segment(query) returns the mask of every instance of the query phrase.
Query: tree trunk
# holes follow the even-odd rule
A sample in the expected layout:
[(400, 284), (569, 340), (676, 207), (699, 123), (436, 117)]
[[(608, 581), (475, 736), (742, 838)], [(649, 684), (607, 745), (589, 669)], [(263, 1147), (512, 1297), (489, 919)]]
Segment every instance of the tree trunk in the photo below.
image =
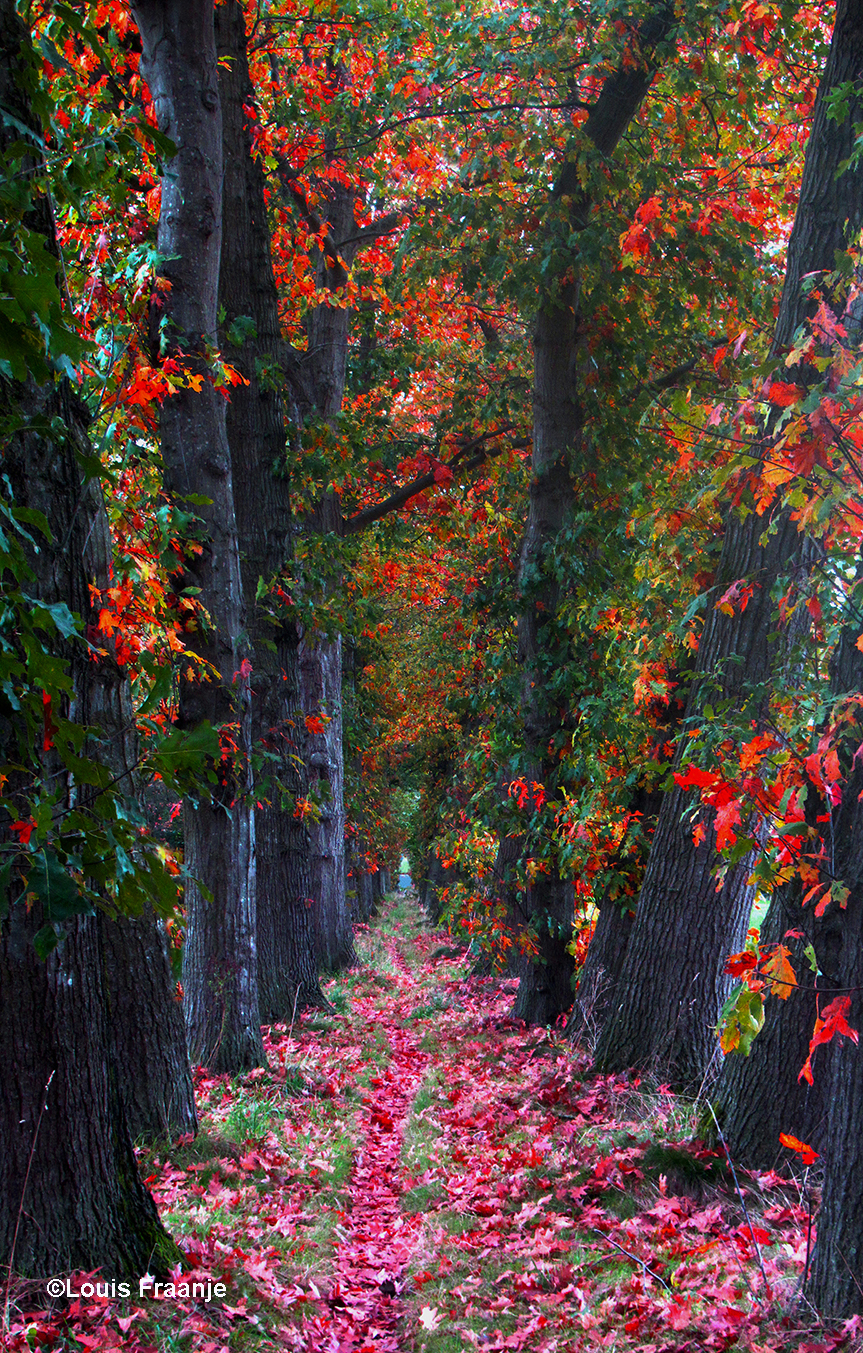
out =
[[(863, 1310), (863, 1137), (863, 1059), (859, 1046), (846, 1037), (837, 1037), (837, 1046), (830, 1046), (830, 1066), (820, 1065), (816, 1055), (814, 1077), (829, 1100), (829, 1122), (824, 1153), (825, 1169), (821, 1210), (818, 1217), (818, 1235), (813, 1258), (812, 1276), (807, 1295), (819, 1311), (827, 1317), (848, 1317)], [(845, 787), (856, 792), (841, 816), (843, 827), (852, 827), (857, 837), (845, 836), (844, 860), (836, 861), (840, 879), (852, 890), (842, 922), (842, 948), (836, 980), (843, 990), (853, 989), (848, 1023), (859, 1032), (863, 1023), (863, 1004), (859, 998), (863, 983), (863, 857), (860, 847), (863, 818), (858, 796), (863, 790), (863, 777), (857, 772)]]
[[(522, 607), (518, 620), (518, 659), (522, 670), (521, 701), (525, 746), (524, 779), (543, 784), (547, 801), (553, 801), (558, 785), (557, 761), (549, 755), (549, 745), (561, 724), (553, 693), (560, 641), (556, 619), (560, 591), (552, 550), (576, 506), (575, 474), (583, 474), (591, 461), (589, 430), (584, 425), (582, 368), (588, 319), (581, 294), (577, 253), (572, 250), (564, 274), (542, 288), (533, 339), (534, 357), (532, 478), (527, 526), (519, 566), (518, 588)], [(571, 1007), (574, 964), (568, 948), (572, 932), (572, 887), (563, 881), (553, 857), (527, 889), (526, 910), (539, 939), (538, 961), (524, 961), (513, 1014), (531, 1023), (550, 1023)], [(674, 29), (674, 10), (660, 5), (639, 28), (638, 60), (631, 60), (607, 77), (581, 131), (594, 152), (609, 158), (649, 90), (656, 70), (655, 54)], [(556, 197), (570, 197), (572, 204), (563, 228), (569, 238), (585, 226), (591, 205), (574, 163), (566, 163), (558, 178)]]
[[(641, 824), (634, 847), (626, 844), (626, 837), (612, 863), (616, 873), (626, 872), (627, 880), (624, 897), (603, 895), (595, 929), (579, 979), (572, 1014), (566, 1030), (568, 1038), (585, 1043), (593, 1050), (608, 1014), (618, 1003), (617, 989), (633, 928), (635, 900), (663, 799), (663, 790), (655, 783), (655, 770), (649, 779), (642, 777), (636, 786), (628, 803), (628, 813)], [(647, 760), (668, 768), (668, 751), (678, 737), (685, 707), (685, 696), (681, 686), (681, 664), (677, 664), (668, 675), (676, 691), (669, 701), (661, 722), (657, 708), (657, 722)]]
[(171, 972), (165, 929), (151, 911), (140, 917), (121, 916), (113, 920), (103, 918), (102, 931), (103, 956), (108, 992), (110, 1047), (128, 1127), (133, 1140), (151, 1143), (197, 1132), (198, 1124), (186, 1041), (182, 1007)]
[(31, 1278), (98, 1268), (114, 1277), (164, 1272), (180, 1255), (162, 1227), (151, 1196), (140, 1181), (123, 1112), (116, 1073), (108, 1056), (109, 1036), (99, 917), (80, 917), (69, 923), (65, 940), (44, 962), (37, 957), (32, 942), (44, 919), (38, 906), (27, 912), (23, 905), (14, 905), (0, 932), (0, 1053), (4, 1067), (0, 1095), (3, 1150), (0, 1154), (0, 1265)]
[[(290, 565), (292, 514), (285, 452), (288, 430), (283, 397), (260, 375), (262, 369), (275, 366), (282, 346), (262, 169), (253, 153), (246, 109), (254, 107), (254, 94), (248, 68), (244, 11), (238, 0), (229, 0), (215, 10), (215, 29), (222, 105), (224, 158), (223, 219), (219, 298), (224, 314), (220, 341), (225, 355), (249, 384), (233, 386), (226, 417), (250, 650), (256, 812), (255, 816), (259, 1002), (263, 1020), (289, 1020), (297, 1009), (326, 1004), (318, 980), (311, 906), (310, 839), (296, 805), (307, 796), (304, 730), (300, 691), (298, 627), (290, 614), (280, 614), (281, 576)], [(262, 603), (258, 596), (259, 583), (274, 580)], [(254, 332), (241, 334), (243, 319), (253, 322)]]
[[(571, 281), (544, 295), (534, 335), (534, 429), (529, 511), (519, 569), (518, 588), (523, 604), (518, 620), (518, 660), (522, 668), (521, 705), (527, 761), (524, 779), (543, 784), (550, 800), (556, 787), (556, 771), (546, 751), (561, 722), (549, 688), (555, 667), (556, 617), (559, 587), (552, 574), (551, 548), (572, 514), (576, 498), (570, 469), (583, 453), (583, 415), (579, 400), (578, 360), (580, 321), (577, 285)], [(527, 888), (525, 910), (538, 935), (537, 957), (522, 959), (514, 1015), (529, 1023), (550, 1024), (571, 1005), (574, 962), (567, 948), (572, 938), (573, 888), (555, 874), (555, 862), (548, 863), (549, 873), (540, 875)]]
[[(832, 1065), (825, 1067), (816, 1053), (813, 1076), (829, 1103), (829, 1122), (824, 1153), (825, 1171), (811, 1281), (807, 1294), (823, 1316), (844, 1318), (863, 1312), (863, 1048), (848, 1037), (837, 1036), (830, 1048)], [(863, 1030), (863, 765), (857, 753), (859, 722), (851, 720), (846, 729), (846, 745), (840, 750), (844, 775), (841, 805), (823, 813), (828, 820), (823, 836), (826, 877), (839, 880), (850, 891), (843, 910), (833, 901), (819, 924), (829, 927), (827, 938), (819, 934), (817, 944), (819, 961), (833, 987), (849, 1000), (847, 1023), (859, 1033)], [(834, 695), (850, 693), (853, 701), (863, 689), (863, 656), (857, 646), (859, 627), (859, 600), (849, 607), (850, 617), (840, 639), (830, 678)], [(855, 78), (863, 79), (863, 22), (844, 41), (856, 43)], [(843, 9), (843, 27), (837, 16), (837, 28), (844, 36), (850, 24)], [(858, 562), (858, 593), (863, 579), (863, 555)], [(859, 109), (851, 120), (860, 121)]]
[[(66, 938), (45, 962), (37, 957), (33, 941), (46, 919), (40, 902), (29, 909), (21, 899), (13, 902), (0, 925), (0, 1054), (4, 1071), (0, 1083), (0, 1265), (31, 1277), (98, 1267), (117, 1275), (164, 1271), (179, 1257), (137, 1172), (124, 1106), (130, 1087), (124, 1063), (115, 1061), (102, 935), (116, 924), (95, 916), (78, 916), (66, 924)], [(33, 431), (4, 446), (4, 472), (17, 506), (44, 512), (54, 539), (30, 559), (34, 577), (28, 590), (48, 605), (61, 603), (92, 620), (85, 563), (88, 539), (104, 525), (91, 514), (100, 497), (93, 486), (83, 490), (75, 453), (77, 411), (66, 387), (53, 392), (19, 391), (16, 411), (46, 424), (62, 418), (69, 431), (68, 439), (52, 444)], [(69, 713), (83, 724), (96, 710), (114, 705), (119, 675), (111, 656), (91, 663), (82, 646), (61, 654), (70, 664), (75, 695)], [(132, 992), (132, 1008), (118, 1010), (115, 1028), (128, 1030), (142, 1014), (139, 990)], [(5, 748), (3, 763), (27, 764), (28, 748)], [(3, 35), (20, 31), (0, 9)], [(77, 791), (70, 781), (63, 807), (69, 811)], [(43, 769), (58, 779), (58, 767), (50, 760)], [(30, 747), (34, 774), (39, 774), (38, 758)]]
[[(801, 887), (797, 879), (794, 884), (776, 891), (761, 929), (760, 942), (765, 949), (785, 942), (799, 985), (783, 1000), (773, 994), (765, 1000), (765, 1024), (753, 1042), (748, 1057), (733, 1053), (726, 1056), (713, 1096), (713, 1107), (733, 1160), (751, 1169), (771, 1169), (788, 1160), (788, 1151), (780, 1145), (779, 1133), (790, 1133), (822, 1154), (827, 1135), (833, 1049), (830, 1045), (819, 1053), (814, 1086), (798, 1078), (806, 1059), (817, 1012), (815, 980), (803, 951), (812, 940), (822, 966), (826, 963), (826, 946), (822, 942), (824, 927), (813, 921), (811, 910), (800, 910)], [(823, 976), (817, 982), (822, 1007), (832, 999)], [(804, 933), (804, 939), (785, 937), (789, 929)], [(813, 924), (823, 933), (817, 940), (813, 930)], [(711, 1134), (711, 1122), (705, 1122), (706, 1136)]]
[[(138, 1175), (109, 1048), (108, 1020), (99, 917), (79, 915), (67, 921), (65, 939), (44, 962), (37, 957), (33, 941), (46, 919), (41, 901), (27, 907), (14, 880), (6, 880), (0, 900), (0, 1123), (0, 1268), (32, 1277), (99, 1268), (113, 1275), (164, 1274), (180, 1257)], [(3, 426), (21, 421), (21, 430), (3, 446), (4, 482), (17, 508), (43, 512), (53, 537), (37, 551), (23, 546), (31, 572), (27, 591), (46, 605), (62, 605), (92, 620), (88, 570), (85, 560), (91, 538), (106, 529), (98, 485), (84, 486), (76, 457), (76, 442), (85, 452), (82, 411), (65, 383), (12, 385), (4, 379), (0, 393)], [(23, 124), (34, 125), (25, 91), (36, 83), (36, 60), (12, 0), (0, 0), (0, 104)], [(53, 659), (72, 675), (68, 716), (82, 723), (86, 713), (104, 704), (113, 709), (122, 683), (112, 656), (91, 662), (82, 643), (65, 644), (52, 641)], [(58, 788), (64, 774), (47, 738), (37, 751), (20, 722), (3, 717), (0, 727), (4, 764), (21, 767), (23, 781), (49, 773)], [(34, 198), (28, 224), (53, 246), (53, 226), (45, 201)], [(68, 775), (57, 807), (68, 812), (78, 790)], [(11, 124), (0, 131), (4, 149), (20, 135)], [(119, 736), (116, 722), (101, 732), (108, 746)], [(13, 773), (3, 795), (14, 795)], [(4, 813), (3, 836), (8, 837), (9, 822)]]
[(320, 800), (320, 820), (312, 826), (311, 894), (314, 899), (313, 915), (318, 961), (329, 972), (357, 963), (345, 886), (345, 843), (344, 772), (342, 729), (341, 635), (331, 640), (306, 635), (300, 651), (304, 711), (308, 717), (322, 716), (323, 730), (309, 737), (309, 765), (313, 788)]
[[(302, 638), (300, 665), (304, 712), (309, 716), (327, 715), (323, 732), (309, 737), (308, 775), (323, 800), (320, 821), (310, 824), (312, 890), (318, 963), (331, 972), (357, 963), (345, 886), (345, 853), (344, 756), (342, 734), (342, 636), (308, 632)], [(317, 285), (331, 294), (335, 304), (319, 303), (306, 315), (307, 351), (302, 367), (306, 386), (304, 415), (335, 427), (342, 405), (346, 376), (350, 313), (338, 296), (348, 278), (344, 267), (332, 267), (323, 251), (318, 252)], [(322, 215), (328, 223), (330, 237), (345, 265), (350, 266), (356, 253), (357, 243), (344, 243), (356, 235), (354, 190), (336, 181), (321, 180)], [(322, 534), (344, 534), (339, 496), (328, 491), (307, 521), (306, 529)], [(323, 583), (325, 594), (332, 584)]]
[(346, 840), (346, 864), (348, 872), (348, 891), (352, 898), (352, 914), (355, 923), (364, 924), (369, 922), (375, 912), (377, 891), (375, 884), (376, 875), (369, 872), (365, 846), (362, 838), (355, 836)]
[[(164, 927), (148, 905), (142, 915), (101, 919), (102, 950), (108, 998), (110, 1050), (128, 1128), (133, 1140), (152, 1142), (197, 1132), (197, 1119), (182, 1009), (171, 970)], [(107, 655), (99, 665), (100, 680), (83, 682), (78, 715), (81, 722), (102, 732), (94, 750), (109, 767), (119, 789), (132, 800), (140, 790), (136, 775), (139, 747), (129, 677), (114, 659), (111, 642), (106, 640)], [(93, 480), (82, 489), (82, 507), (91, 523), (82, 555), (87, 577), (104, 593), (111, 584), (112, 541), (100, 487)]]
[(572, 1013), (566, 1028), (566, 1036), (578, 1043), (593, 1047), (609, 1009), (613, 1006), (619, 979), (633, 927), (634, 913), (628, 906), (622, 907), (619, 902), (604, 898), (600, 906), (595, 930), (590, 942), (584, 965), (579, 976)]
[[(678, 1084), (699, 1083), (716, 1049), (711, 1032), (730, 987), (722, 972), (727, 954), (742, 947), (748, 909), (745, 863), (731, 870), (718, 897), (713, 872), (719, 858), (710, 843), (694, 847), (689, 827), (681, 822), (689, 796), (676, 786), (663, 803), (621, 981), (623, 999), (604, 1027), (597, 1051), (597, 1065), (607, 1071), (651, 1063), (662, 1065), (662, 1075)], [(716, 595), (743, 576), (757, 584), (747, 609), (729, 616), (710, 606), (699, 646), (695, 678), (687, 711), (690, 726), (699, 719), (706, 703), (729, 699), (729, 708), (749, 714), (757, 726), (763, 722), (772, 680), (794, 636), (769, 637), (775, 627), (770, 593), (783, 575), (807, 575), (807, 546), (786, 508), (776, 513), (772, 535), (760, 543), (768, 523), (752, 511), (743, 519), (729, 512)], [(853, 155), (855, 112), (839, 124), (827, 117), (827, 98), (831, 89), (860, 77), (863, 28), (859, 7), (847, 0), (839, 0), (833, 43), (816, 101), (772, 353), (776, 358), (789, 346), (808, 309), (799, 284), (805, 275), (834, 269), (836, 255), (863, 224), (863, 165), (840, 173), (839, 164)], [(790, 374), (802, 382), (812, 377), (796, 370)]]
[(250, 803), (249, 758), (251, 735), (247, 681), (243, 674), (243, 602), (224, 397), (213, 385), (208, 353), (217, 343), (217, 299), (221, 240), (222, 132), (213, 23), (213, 0), (136, 0), (132, 8), (142, 39), (141, 71), (151, 90), (160, 128), (178, 147), (163, 176), (158, 245), (171, 290), (163, 294), (164, 313), (160, 321), (161, 353), (202, 381), (200, 391), (186, 384), (161, 404), (161, 439), (166, 491), (183, 508), (195, 494), (194, 511), (200, 521), (201, 553), (187, 557), (178, 589), (194, 588), (207, 618), (198, 613), (185, 643), (207, 667), (211, 680), (192, 680), (185, 672), (180, 687), (180, 725), (187, 728), (233, 724), (233, 748), (225, 744), (219, 764), (212, 767), (214, 790), (184, 802), (187, 934), (183, 975), (190, 1056), (216, 1072), (236, 1072), (265, 1062), (260, 1030), (257, 976), (254, 819)]

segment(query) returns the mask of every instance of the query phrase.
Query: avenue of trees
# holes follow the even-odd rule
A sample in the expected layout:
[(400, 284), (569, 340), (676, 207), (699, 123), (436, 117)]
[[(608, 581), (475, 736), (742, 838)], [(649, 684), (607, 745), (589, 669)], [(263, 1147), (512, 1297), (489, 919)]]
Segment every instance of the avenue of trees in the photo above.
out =
[(319, 975), (357, 962), (352, 939), (407, 849), (428, 911), (472, 944), (478, 962), (519, 974), (514, 1015), (587, 1041), (601, 1070), (638, 1070), (708, 1099), (734, 1160), (766, 1169), (790, 1158), (780, 1133), (823, 1156), (823, 1201), (806, 1297), (828, 1317), (863, 1312), (863, 1069), (858, 1041), (863, 983), (863, 629), (860, 231), (863, 227), (863, 9), (859, 4), (696, 0), (326, 5), (277, 0), (0, 1), (0, 382), (3, 621), (0, 655), (0, 1142), (0, 1268), (33, 1277), (81, 1269), (163, 1274), (179, 1257), (137, 1172), (132, 1144), (196, 1131), (191, 1064), (231, 1075), (264, 1063), (261, 1026), (326, 1003)]

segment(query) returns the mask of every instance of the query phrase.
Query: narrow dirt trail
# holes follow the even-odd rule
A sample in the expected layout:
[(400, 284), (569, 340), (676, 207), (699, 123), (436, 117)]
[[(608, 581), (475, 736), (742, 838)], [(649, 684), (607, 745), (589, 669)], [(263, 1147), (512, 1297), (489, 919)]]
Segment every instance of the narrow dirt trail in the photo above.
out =
[(401, 1293), (422, 1221), (420, 1216), (406, 1216), (401, 1209), (403, 1186), (401, 1157), (405, 1126), (429, 1059), (419, 1047), (416, 1034), (403, 1026), (416, 1003), (415, 978), (396, 939), (387, 939), (386, 950), (396, 984), (384, 1007), (375, 1012), (378, 1030), (385, 1035), (390, 1061), (380, 1075), (371, 1077), (360, 1120), (362, 1135), (350, 1181), (345, 1236), (335, 1255), (335, 1277), (327, 1296), (332, 1317), (310, 1316), (304, 1323), (305, 1347), (309, 1352), (396, 1353), (404, 1347), (399, 1328), (405, 1316)]

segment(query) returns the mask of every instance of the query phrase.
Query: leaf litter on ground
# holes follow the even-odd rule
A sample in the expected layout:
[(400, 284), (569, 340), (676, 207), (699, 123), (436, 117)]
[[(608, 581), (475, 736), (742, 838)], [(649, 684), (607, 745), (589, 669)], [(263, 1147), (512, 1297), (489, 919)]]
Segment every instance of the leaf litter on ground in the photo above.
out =
[[(80, 1295), (46, 1310), (33, 1300), (34, 1284), (13, 1286), (4, 1344), (14, 1350), (128, 1350), (132, 1353), (248, 1353), (274, 1348), (313, 1353), (447, 1353), (462, 1349), (671, 1353), (734, 1349), (763, 1353), (824, 1353), (861, 1346), (861, 1321), (822, 1326), (801, 1300), (801, 1284), (813, 1237), (809, 1200), (790, 1176), (737, 1172), (743, 1198), (726, 1175), (721, 1157), (693, 1137), (693, 1106), (635, 1077), (594, 1075), (587, 1057), (554, 1030), (529, 1029), (510, 1017), (515, 980), (472, 977), (464, 954), (425, 927), (413, 894), (388, 898), (378, 919), (358, 936), (363, 965), (330, 983), (331, 1012), (313, 1011), (264, 1031), (269, 1065), (237, 1078), (196, 1075), (201, 1131), (197, 1139), (140, 1154), (143, 1173), (185, 1257), (173, 1300)], [(223, 1283), (227, 1295), (207, 1301), (184, 1296), (180, 1283)], [(75, 1295), (110, 1276), (76, 1274), (68, 1284)]]

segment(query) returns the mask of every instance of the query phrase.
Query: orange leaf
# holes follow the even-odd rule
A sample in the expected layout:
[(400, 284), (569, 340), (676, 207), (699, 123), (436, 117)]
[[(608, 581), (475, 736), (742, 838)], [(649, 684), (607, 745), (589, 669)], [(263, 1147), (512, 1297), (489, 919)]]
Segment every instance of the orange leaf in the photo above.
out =
[(781, 999), (787, 1000), (793, 988), (797, 986), (797, 979), (790, 961), (790, 952), (786, 946), (779, 944), (763, 965), (762, 972), (771, 980), (770, 991)]
[(791, 1134), (784, 1133), (780, 1133), (779, 1137), (781, 1144), (799, 1153), (803, 1164), (808, 1166), (814, 1163), (818, 1156), (811, 1146), (801, 1141), (796, 1137)]

